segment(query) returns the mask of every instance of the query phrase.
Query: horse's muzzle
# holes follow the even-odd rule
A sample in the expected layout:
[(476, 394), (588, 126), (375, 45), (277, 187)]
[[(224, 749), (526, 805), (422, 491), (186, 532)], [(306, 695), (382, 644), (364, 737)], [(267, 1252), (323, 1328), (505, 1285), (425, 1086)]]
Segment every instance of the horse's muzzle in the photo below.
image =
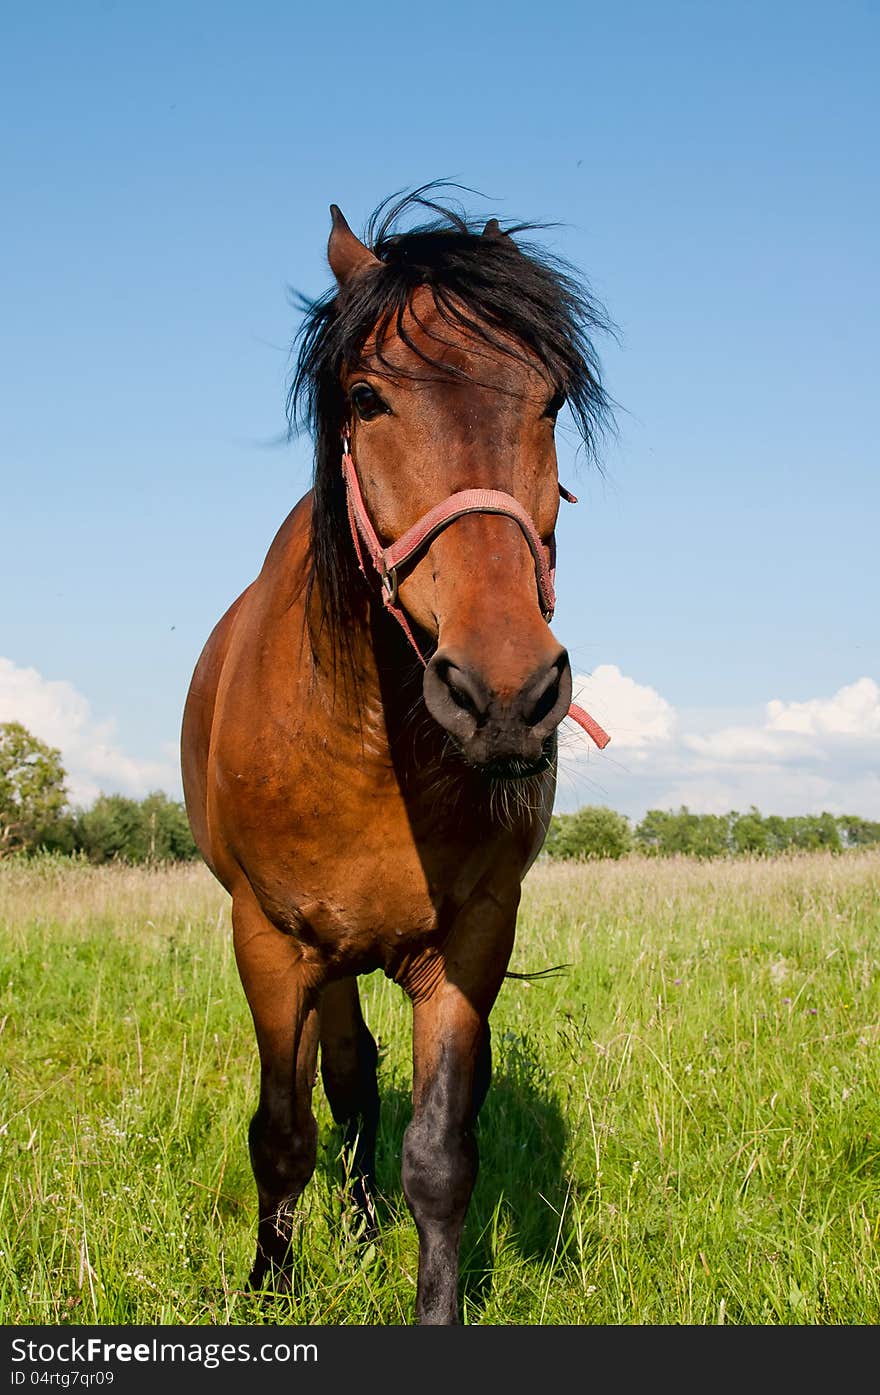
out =
[(531, 674), (517, 692), (498, 695), (477, 670), (441, 648), (426, 667), (423, 683), (424, 700), (432, 716), (455, 740), (469, 763), (493, 773), (506, 769), (521, 775), (535, 773), (546, 766), (550, 739), (567, 712), (571, 700), (572, 682), (568, 654), (562, 649), (553, 663)]

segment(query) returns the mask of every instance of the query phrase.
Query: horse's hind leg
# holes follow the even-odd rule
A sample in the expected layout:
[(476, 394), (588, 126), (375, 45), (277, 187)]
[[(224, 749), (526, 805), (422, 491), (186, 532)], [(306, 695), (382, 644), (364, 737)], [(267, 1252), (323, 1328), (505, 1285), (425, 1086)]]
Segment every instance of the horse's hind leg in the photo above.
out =
[(234, 947), (241, 979), (254, 1020), (261, 1064), (259, 1104), (249, 1128), (250, 1157), (257, 1186), (259, 1206), (256, 1258), (247, 1283), (257, 1289), (269, 1274), (278, 1288), (289, 1288), (292, 1269), (291, 1249), (296, 1204), (315, 1167), (317, 1125), (310, 1105), (316, 1072), (318, 1036), (317, 985), (306, 971), (296, 942), (269, 923), (249, 894), (233, 900)]
[(325, 1091), (334, 1120), (343, 1130), (343, 1141), (351, 1198), (365, 1222), (364, 1238), (374, 1235), (376, 1222), (373, 1198), (375, 1191), (375, 1147), (379, 1113), (379, 1099), (376, 1071), (378, 1054), (375, 1042), (362, 1016), (356, 978), (352, 977), (327, 984), (322, 994), (320, 1016), (321, 1071)]

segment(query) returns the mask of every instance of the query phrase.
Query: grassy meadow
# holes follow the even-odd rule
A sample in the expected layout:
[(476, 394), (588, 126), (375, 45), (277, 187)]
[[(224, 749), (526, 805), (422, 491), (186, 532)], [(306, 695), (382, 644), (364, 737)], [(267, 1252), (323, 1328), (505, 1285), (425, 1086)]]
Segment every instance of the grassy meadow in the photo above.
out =
[[(471, 1324), (611, 1324), (853, 1325), (880, 1320), (880, 851), (753, 861), (625, 860), (590, 864), (538, 863), (527, 879), (512, 970), (569, 966), (554, 978), (506, 981), (493, 1014), (495, 1077), (479, 1123), (481, 1169), (461, 1248), (464, 1321)], [(0, 863), (0, 1321), (5, 1324), (407, 1324), (413, 1320), (417, 1238), (400, 1189), (398, 1156), (410, 1108), (410, 1011), (400, 991), (377, 973), (361, 980), (366, 1017), (379, 1042), (383, 1119), (379, 1143), (381, 1238), (365, 1251), (352, 1242), (335, 1131), (318, 1085), (319, 1164), (301, 1203), (299, 1298), (258, 1298), (240, 1289), (252, 1259), (256, 1204), (245, 1139), (259, 1077), (253, 1032), (231, 951), (227, 897), (200, 863), (156, 871), (47, 861)]]

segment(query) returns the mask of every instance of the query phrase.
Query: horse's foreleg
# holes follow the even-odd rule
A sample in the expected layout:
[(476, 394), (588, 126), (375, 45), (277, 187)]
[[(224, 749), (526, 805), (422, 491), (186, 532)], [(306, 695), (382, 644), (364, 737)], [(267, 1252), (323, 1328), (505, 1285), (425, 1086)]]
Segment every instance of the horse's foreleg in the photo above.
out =
[(255, 1289), (271, 1274), (277, 1287), (289, 1288), (292, 1268), (291, 1250), (296, 1203), (313, 1172), (316, 1158), (316, 1124), (310, 1104), (315, 1079), (318, 1037), (317, 994), (313, 971), (307, 973), (297, 943), (269, 923), (250, 896), (233, 901), (234, 944), (238, 968), (255, 1024), (261, 1067), (259, 1104), (249, 1128), (250, 1158), (257, 1186), (259, 1207), (256, 1257), (248, 1282)]
[(446, 947), (446, 975), (429, 999), (414, 1002), (413, 1075), (413, 1116), (404, 1138), (402, 1176), (404, 1192), (417, 1227), (420, 1242), (416, 1317), (423, 1324), (449, 1324), (458, 1322), (459, 1253), (463, 1224), (478, 1172), (478, 1153), (473, 1125), (489, 1084), (491, 1061), (488, 1016), (508, 962), (513, 936), (512, 924), (497, 935), (483, 973), (464, 937), (454, 937), (462, 943), (462, 961), (457, 957), (454, 943)]
[(375, 1146), (380, 1106), (376, 1072), (378, 1054), (375, 1042), (362, 1016), (356, 979), (352, 977), (327, 984), (322, 994), (320, 1016), (321, 1072), (325, 1091), (335, 1122), (342, 1127), (351, 1198), (365, 1220), (364, 1237), (373, 1236), (376, 1224), (373, 1196), (375, 1189)]

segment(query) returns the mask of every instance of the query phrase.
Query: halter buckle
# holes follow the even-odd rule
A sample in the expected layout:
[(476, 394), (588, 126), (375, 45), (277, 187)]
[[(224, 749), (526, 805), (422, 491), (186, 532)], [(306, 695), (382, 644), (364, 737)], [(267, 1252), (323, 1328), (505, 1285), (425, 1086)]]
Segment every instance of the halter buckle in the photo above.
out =
[(387, 606), (393, 606), (397, 604), (398, 598), (398, 580), (396, 567), (393, 566), (382, 572), (381, 577), (381, 583), (384, 594), (384, 601)]

